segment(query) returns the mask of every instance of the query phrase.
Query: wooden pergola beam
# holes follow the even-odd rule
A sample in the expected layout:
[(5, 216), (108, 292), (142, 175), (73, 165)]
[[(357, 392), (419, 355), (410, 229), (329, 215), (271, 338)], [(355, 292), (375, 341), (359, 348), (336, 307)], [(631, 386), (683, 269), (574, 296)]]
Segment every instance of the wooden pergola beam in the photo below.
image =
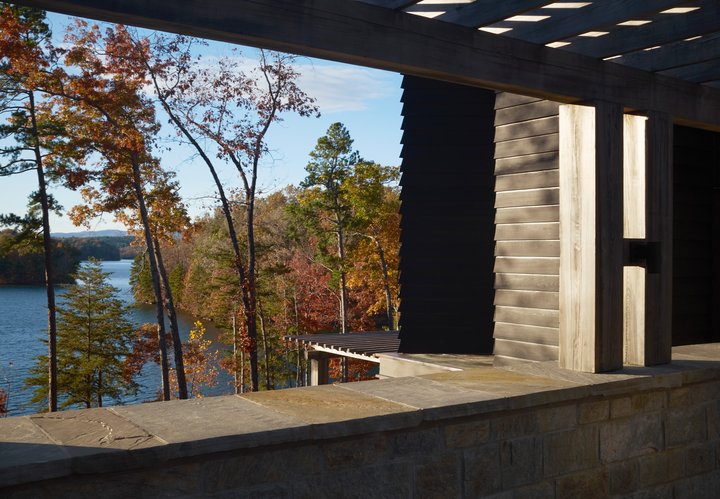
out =
[(720, 59), (720, 34), (716, 34), (689, 41), (681, 41), (666, 45), (654, 50), (633, 52), (613, 61), (618, 63), (649, 71), (660, 71), (682, 66), (698, 63), (713, 59)]
[(501, 3), (496, 0), (475, 0), (474, 2), (449, 10), (444, 14), (440, 15), (436, 19), (464, 26), (472, 27), (476, 27), (493, 24), (506, 18), (536, 9), (548, 3), (547, 1), (529, 0), (503, 0)]
[(717, 31), (720, 17), (720, 3), (716, 0), (704, 0), (698, 3), (701, 9), (684, 14), (664, 14), (651, 23), (640, 26), (619, 27), (605, 36), (582, 38), (575, 39), (572, 44), (563, 48), (570, 51), (581, 53), (593, 57), (602, 58), (675, 42), (691, 37)]
[(714, 81), (720, 79), (720, 59), (712, 59), (714, 60), (705, 61), (700, 63), (683, 66), (664, 71), (661, 73), (671, 76), (698, 83), (702, 83)]
[(535, 96), (567, 103), (574, 103), (598, 100), (620, 104), (628, 110), (652, 110), (668, 113), (679, 123), (720, 131), (720, 91), (710, 88), (543, 46), (353, 1), (325, 0), (188, 0), (172, 3), (159, 0), (109, 0), (101, 3), (94, 0), (19, 0), (21, 4), (69, 14), (235, 43), (261, 47), (394, 71), (417, 76)]
[(601, 2), (596, 2), (584, 7), (576, 9), (565, 15), (553, 13), (550, 19), (536, 23), (528, 23), (523, 26), (516, 26), (508, 35), (536, 43), (544, 44), (550, 42), (563, 40), (583, 33), (637, 18), (647, 14), (654, 14), (664, 9), (677, 5), (679, 0), (634, 0), (630, 3), (626, 0), (608, 0)]
[(422, 0), (359, 0), (361, 2), (381, 7), (392, 9), (403, 9), (417, 3)]

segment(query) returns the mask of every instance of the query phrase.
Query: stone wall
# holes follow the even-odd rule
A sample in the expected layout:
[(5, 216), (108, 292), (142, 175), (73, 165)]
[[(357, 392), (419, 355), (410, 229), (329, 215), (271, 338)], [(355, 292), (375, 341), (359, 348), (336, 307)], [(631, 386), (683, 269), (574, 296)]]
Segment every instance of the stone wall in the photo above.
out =
[(482, 497), (513, 498), (553, 497), (716, 498), (720, 490), (720, 381), (716, 368), (687, 372), (681, 367), (659, 377), (624, 378), (617, 382), (605, 382), (614, 375), (584, 377), (594, 382), (578, 387), (505, 397), (502, 402), (511, 409), (487, 410), (499, 401), (488, 399), (485, 409), (464, 417), (446, 417), (449, 413), (460, 414), (458, 405), (452, 411), (430, 410), (422, 420), (379, 431), (364, 431), (346, 436), (318, 438), (212, 453), (206, 444), (204, 454), (145, 465), (136, 459), (134, 468), (121, 472), (91, 473), (19, 485), (0, 490), (2, 497), (254, 497), (336, 498), (341, 497)]

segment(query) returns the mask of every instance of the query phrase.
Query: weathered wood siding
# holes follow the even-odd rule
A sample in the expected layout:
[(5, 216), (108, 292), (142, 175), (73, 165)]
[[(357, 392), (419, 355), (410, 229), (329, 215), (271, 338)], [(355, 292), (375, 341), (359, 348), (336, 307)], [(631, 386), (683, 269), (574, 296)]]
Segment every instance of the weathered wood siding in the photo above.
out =
[(406, 76), (403, 81), (403, 123), (400, 281), (401, 285), (400, 352), (461, 353), (491, 353), (493, 321), (493, 233), (494, 229), (493, 186), (493, 121), (495, 93), (491, 91), (420, 78)]
[(559, 220), (558, 103), (507, 93), (498, 93), (496, 98), (495, 129), (495, 269), (494, 330), (496, 362), (513, 359), (537, 361), (557, 359), (559, 318), (558, 306), (560, 245), (559, 240)]
[(674, 244), (673, 275), (673, 345), (679, 345), (720, 341), (720, 134), (692, 128), (676, 126), (674, 130)]

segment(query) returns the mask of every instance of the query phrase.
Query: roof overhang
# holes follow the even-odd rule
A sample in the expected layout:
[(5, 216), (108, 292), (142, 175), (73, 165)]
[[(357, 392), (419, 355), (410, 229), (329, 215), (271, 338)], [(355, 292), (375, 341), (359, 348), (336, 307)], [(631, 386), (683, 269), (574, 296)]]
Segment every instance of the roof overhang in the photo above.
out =
[[(366, 0), (374, 5), (353, 0), (180, 0), (173, 2), (157, 0), (21, 0), (16, 3), (57, 12), (271, 49), (356, 64), (430, 78), (541, 97), (567, 103), (602, 101), (621, 104), (627, 112), (659, 111), (670, 114), (675, 122), (720, 131), (720, 90), (711, 84), (702, 84), (617, 63), (593, 56), (478, 30), (478, 13), (484, 8), (500, 9), (488, 18), (495, 23), (510, 11), (513, 15), (540, 7), (548, 2), (509, 0), (503, 2), (431, 0), (424, 1)], [(720, 16), (713, 16), (718, 4), (716, 0), (700, 2), (707, 10), (708, 17), (695, 22), (704, 34), (720, 31)], [(428, 3), (446, 4), (446, 12), (433, 19), (404, 12)], [(588, 41), (585, 53), (602, 52)], [(636, 2), (601, 0), (629, 7)], [(689, 2), (663, 0), (661, 4), (685, 4)], [(645, 36), (645, 43), (654, 43), (658, 38)], [(643, 46), (634, 36), (632, 47)], [(660, 1), (636, 0), (645, 5)], [(626, 15), (621, 11), (614, 16), (622, 20)], [(683, 37), (689, 32), (676, 30)]]

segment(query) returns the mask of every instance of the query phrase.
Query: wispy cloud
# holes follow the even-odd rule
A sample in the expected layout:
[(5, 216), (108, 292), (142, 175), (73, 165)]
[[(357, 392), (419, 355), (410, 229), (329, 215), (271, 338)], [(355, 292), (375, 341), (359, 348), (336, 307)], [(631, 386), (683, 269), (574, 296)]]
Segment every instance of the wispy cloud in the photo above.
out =
[[(363, 111), (368, 109), (371, 101), (386, 98), (398, 93), (390, 73), (347, 64), (322, 62), (315, 63), (311, 59), (299, 57), (294, 64), (296, 69), (301, 75), (299, 79), (299, 87), (315, 100), (322, 113), (348, 112)], [(226, 56), (226, 58), (238, 64), (238, 68), (248, 74), (252, 73), (257, 67), (257, 60), (251, 55), (241, 54)], [(212, 68), (222, 63), (222, 57), (210, 55), (202, 58), (201, 67)]]
[(341, 64), (315, 64), (305, 63), (297, 66), (301, 74), (300, 85), (305, 92), (316, 99), (321, 111), (325, 113), (362, 111), (368, 108), (370, 101), (387, 97), (393, 94), (395, 90), (387, 75), (381, 72), (369, 69)]

